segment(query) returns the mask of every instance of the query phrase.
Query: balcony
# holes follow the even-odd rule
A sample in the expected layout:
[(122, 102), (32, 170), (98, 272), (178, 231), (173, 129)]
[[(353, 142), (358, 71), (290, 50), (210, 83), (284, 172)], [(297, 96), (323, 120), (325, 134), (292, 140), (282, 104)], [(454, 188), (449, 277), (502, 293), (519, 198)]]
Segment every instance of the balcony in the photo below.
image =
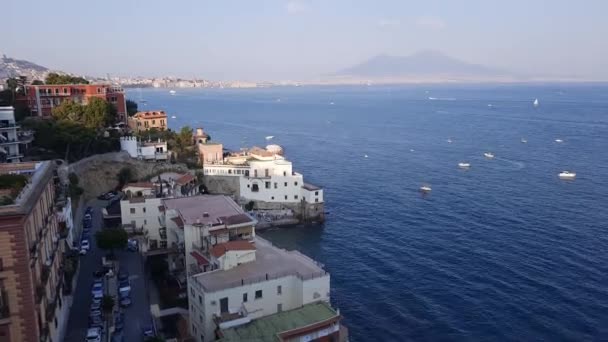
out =
[(243, 325), (251, 322), (251, 318), (249, 317), (245, 305), (237, 309), (230, 308), (227, 312), (221, 313), (218, 315), (214, 315), (214, 320), (220, 329), (226, 329), (234, 327)]
[(23, 154), (9, 154), (11, 155), (6, 155), (6, 159), (11, 159), (22, 158), (23, 156)]
[(8, 303), (9, 298), (7, 293), (5, 290), (1, 290), (3, 291), (0, 291), (0, 320), (5, 319), (10, 317), (9, 302)]

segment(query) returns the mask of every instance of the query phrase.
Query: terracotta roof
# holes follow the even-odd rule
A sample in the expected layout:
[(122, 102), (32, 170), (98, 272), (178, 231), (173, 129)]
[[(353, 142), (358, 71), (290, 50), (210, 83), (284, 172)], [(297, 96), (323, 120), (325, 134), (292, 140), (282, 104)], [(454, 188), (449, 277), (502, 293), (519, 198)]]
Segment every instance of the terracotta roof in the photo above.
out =
[(229, 251), (235, 251), (239, 250), (241, 251), (252, 250), (256, 249), (255, 245), (249, 241), (241, 240), (231, 241), (224, 243), (218, 244), (212, 247), (211, 253), (214, 257), (218, 258), (222, 256)]
[(154, 184), (151, 182), (133, 182), (131, 183), (127, 183), (124, 187), (123, 185), (123, 190), (126, 188), (130, 187), (149, 188), (154, 188)]
[(209, 262), (203, 255), (196, 251), (193, 251), (189, 254), (196, 259), (198, 265), (201, 266), (209, 265), (210, 264)]
[(142, 118), (146, 119), (157, 118), (166, 118), (167, 116), (165, 112), (163, 111), (146, 111), (144, 112), (137, 112), (134, 116), (134, 118)]
[(184, 227), (184, 223), (182, 219), (178, 216), (170, 219), (172, 220), (172, 221), (176, 223), (178, 227), (182, 228)]
[(181, 177), (176, 180), (176, 183), (180, 185), (183, 185), (188, 183), (195, 179), (195, 178), (196, 177), (189, 173), (182, 175)]

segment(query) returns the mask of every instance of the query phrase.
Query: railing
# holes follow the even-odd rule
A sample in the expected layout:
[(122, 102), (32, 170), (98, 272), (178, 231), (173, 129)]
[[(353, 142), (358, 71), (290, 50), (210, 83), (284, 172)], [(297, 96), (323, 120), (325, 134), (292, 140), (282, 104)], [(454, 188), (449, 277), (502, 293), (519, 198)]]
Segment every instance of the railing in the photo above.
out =
[(296, 271), (286, 271), (271, 274), (267, 274), (263, 276), (244, 278), (239, 281), (232, 282), (219, 284), (214, 286), (210, 286), (200, 283), (197, 278), (196, 282), (203, 288), (204, 292), (208, 293), (231, 288), (240, 287), (245, 285), (249, 285), (290, 276), (294, 276), (304, 281), (307, 280), (324, 277), (330, 273), (325, 271), (309, 273), (310, 274), (302, 274)]
[(0, 129), (7, 129), (20, 128), (21, 126), (14, 123), (6, 123), (4, 124), (0, 124)]

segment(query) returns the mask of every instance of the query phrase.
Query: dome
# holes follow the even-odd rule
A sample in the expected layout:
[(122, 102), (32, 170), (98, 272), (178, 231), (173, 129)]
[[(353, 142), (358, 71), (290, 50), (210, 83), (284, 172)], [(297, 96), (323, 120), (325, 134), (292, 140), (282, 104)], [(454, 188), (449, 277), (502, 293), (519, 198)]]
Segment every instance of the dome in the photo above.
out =
[(275, 154), (282, 155), (283, 153), (283, 148), (280, 146), (275, 144), (271, 144), (266, 146), (266, 150), (270, 152)]

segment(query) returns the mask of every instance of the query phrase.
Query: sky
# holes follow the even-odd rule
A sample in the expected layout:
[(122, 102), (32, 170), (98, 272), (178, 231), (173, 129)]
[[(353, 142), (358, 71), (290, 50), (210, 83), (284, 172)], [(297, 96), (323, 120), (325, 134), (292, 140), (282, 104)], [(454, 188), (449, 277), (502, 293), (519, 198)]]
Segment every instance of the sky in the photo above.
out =
[(352, 66), (379, 54), (406, 55), (429, 48), (465, 61), (533, 75), (568, 76), (608, 80), (608, 0), (567, 1), (563, 0), (478, 0), (446, 1), (368, 0), (148, 0), (142, 1), (120, 0), (89, 1), (47, 0), (8, 0), (2, 6), (3, 12), (0, 39), (0, 52), (10, 57), (28, 60), (50, 68), (78, 74), (101, 76), (170, 76), (219, 80), (308, 80)]

